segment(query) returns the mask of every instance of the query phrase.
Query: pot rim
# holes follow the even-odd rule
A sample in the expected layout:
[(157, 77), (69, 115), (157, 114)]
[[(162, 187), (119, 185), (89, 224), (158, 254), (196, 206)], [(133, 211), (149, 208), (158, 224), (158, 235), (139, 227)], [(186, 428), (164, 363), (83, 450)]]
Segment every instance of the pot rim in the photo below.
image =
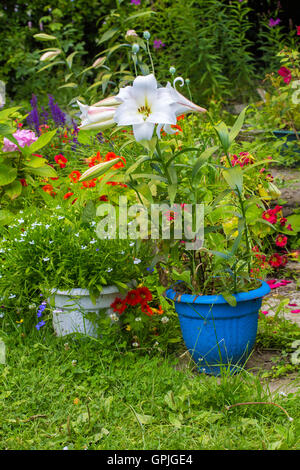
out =
[[(76, 296), (90, 296), (89, 291), (88, 289), (78, 288), (74, 288), (67, 290), (62, 290), (54, 288), (52, 289), (51, 290), (51, 295), (55, 294), (55, 295)], [(103, 288), (100, 294), (100, 296), (104, 294), (120, 293), (118, 292), (120, 292), (118, 288), (116, 286), (112, 285), (113, 286), (109, 286), (103, 287)]]
[[(172, 288), (166, 290), (165, 294), (167, 298), (175, 302), (197, 304), (228, 304), (228, 303), (221, 294), (217, 295), (205, 295), (179, 294)], [(270, 286), (264, 281), (260, 280), (261, 284), (259, 288), (246, 292), (242, 292), (232, 295), (236, 298), (237, 302), (243, 302), (252, 300), (263, 297), (268, 294), (271, 290)], [(177, 296), (177, 299), (174, 298)]]

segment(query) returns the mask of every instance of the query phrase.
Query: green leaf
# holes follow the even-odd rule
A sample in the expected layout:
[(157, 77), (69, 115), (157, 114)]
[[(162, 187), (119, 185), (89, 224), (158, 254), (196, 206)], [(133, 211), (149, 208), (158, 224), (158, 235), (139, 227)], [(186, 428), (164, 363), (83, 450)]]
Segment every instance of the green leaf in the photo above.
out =
[(55, 169), (48, 165), (43, 166), (45, 167), (33, 168), (26, 168), (25, 171), (37, 176), (46, 177), (54, 177), (54, 178), (58, 176), (55, 170)]
[(4, 164), (0, 164), (0, 186), (7, 185), (11, 183), (16, 179), (17, 175), (17, 169), (13, 167)]
[(238, 189), (240, 193), (242, 193), (243, 183), (243, 173), (242, 168), (238, 165), (234, 165), (236, 166), (227, 169), (223, 171), (223, 174), (224, 178), (230, 187), (230, 188), (234, 190)]
[(171, 206), (174, 203), (177, 192), (177, 184), (172, 184), (168, 186), (168, 193)]
[(13, 107), (5, 109), (0, 111), (0, 120), (3, 120), (10, 116), (12, 114), (19, 110), (22, 107), (20, 106), (16, 106), (18, 107)]
[(201, 153), (194, 166), (192, 172), (192, 178), (193, 180), (196, 176), (198, 172), (207, 159), (219, 148), (218, 146), (214, 146), (207, 149), (203, 152)]
[(9, 211), (10, 210), (3, 209), (1, 210), (0, 211), (0, 225), (7, 225), (11, 223), (11, 222), (14, 218), (14, 214)]
[(118, 27), (114, 27), (105, 32), (97, 43), (99, 45), (106, 41), (107, 41), (113, 37), (119, 30), (119, 28)]
[(240, 131), (243, 125), (245, 118), (245, 114), (248, 108), (249, 107), (245, 107), (240, 114), (236, 120), (229, 134), (230, 144), (230, 146)]
[(5, 187), (5, 192), (9, 197), (12, 200), (16, 199), (21, 193), (22, 191), (22, 184), (17, 180), (14, 181)]
[(47, 159), (39, 157), (33, 157), (28, 161), (24, 162), (25, 165), (30, 167), (33, 168), (38, 168), (44, 166), (47, 161)]
[(226, 125), (224, 122), (220, 122), (218, 125), (214, 126), (222, 146), (225, 152), (227, 152), (230, 146), (230, 138), (227, 126)]
[(69, 55), (68, 56), (66, 59), (67, 62), (70, 69), (72, 68), (73, 59), (76, 54), (78, 54), (78, 51), (75, 51), (73, 52)]
[(56, 134), (57, 130), (53, 130), (41, 135), (36, 141), (32, 143), (29, 147), (30, 152), (33, 153), (39, 150), (48, 144)]
[(221, 294), (228, 304), (232, 306), (232, 307), (236, 307), (237, 305), (237, 301), (236, 299), (231, 293), (227, 292), (222, 292)]
[(69, 83), (59, 86), (58, 89), (67, 88), (76, 88), (78, 85), (76, 83), (72, 82), (70, 83)]

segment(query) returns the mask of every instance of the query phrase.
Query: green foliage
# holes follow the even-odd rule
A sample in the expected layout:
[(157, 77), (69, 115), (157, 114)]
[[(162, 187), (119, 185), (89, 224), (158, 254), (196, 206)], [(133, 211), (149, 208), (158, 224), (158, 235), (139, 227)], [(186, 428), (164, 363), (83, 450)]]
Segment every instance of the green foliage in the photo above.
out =
[(66, 213), (64, 208), (59, 208), (21, 211), (7, 228), (2, 227), (2, 234), (3, 238), (1, 242), (2, 266), (1, 289), (2, 297), (8, 299), (13, 298), (15, 304), (22, 308), (31, 303), (32, 298), (42, 292), (46, 294), (51, 288), (70, 289), (76, 287), (89, 289), (93, 296), (98, 296), (104, 285), (124, 285), (128, 282), (139, 278), (140, 274), (145, 272), (151, 252), (142, 244), (138, 247), (130, 240), (101, 240), (97, 238), (96, 231), (98, 221), (93, 212), (82, 211), (74, 208)]

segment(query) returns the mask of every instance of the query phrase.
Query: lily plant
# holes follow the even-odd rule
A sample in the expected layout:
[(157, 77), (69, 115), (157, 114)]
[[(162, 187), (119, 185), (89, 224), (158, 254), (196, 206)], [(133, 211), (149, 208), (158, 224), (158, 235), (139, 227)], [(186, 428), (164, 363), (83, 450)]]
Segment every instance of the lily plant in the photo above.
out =
[[(189, 113), (204, 113), (211, 119), (207, 110), (195, 104), (176, 90), (176, 82), (185, 83), (181, 77), (174, 80), (173, 86), (169, 83), (164, 87), (160, 86), (153, 74), (136, 77), (132, 85), (122, 88), (116, 96), (107, 98), (89, 107), (79, 103), (82, 113), (81, 130), (95, 129), (102, 130), (115, 125), (119, 127), (132, 126), (133, 136), (142, 151), (134, 163), (120, 174), (122, 181), (135, 191), (139, 201), (146, 206), (156, 203), (178, 205), (179, 211), (184, 212), (187, 204), (205, 204), (205, 220), (207, 224), (204, 231), (209, 240), (208, 246), (202, 246), (198, 249), (189, 251), (184, 249), (185, 240), (178, 240), (174, 238), (159, 241), (155, 264), (160, 268), (160, 263), (170, 264), (169, 259), (173, 260), (173, 279), (183, 280), (190, 290), (197, 292), (216, 284), (215, 277), (227, 276), (220, 289), (229, 302), (235, 302), (232, 294), (240, 288), (240, 279), (250, 282), (251, 237), (248, 225), (247, 211), (252, 205), (261, 203), (254, 197), (246, 200), (244, 196), (243, 179), (243, 169), (239, 166), (233, 166), (230, 157), (229, 150), (243, 124), (246, 110), (245, 108), (229, 131), (225, 123), (221, 122), (213, 126), (217, 140), (217, 145), (207, 148), (195, 140), (194, 145), (185, 148), (176, 144), (176, 140), (172, 136), (170, 141), (161, 140), (161, 131), (170, 134), (176, 133), (177, 116)], [(232, 213), (237, 221), (232, 230), (234, 237), (221, 238), (222, 242), (218, 244), (214, 235), (223, 230), (222, 223), (214, 224), (216, 213), (220, 214), (221, 205), (228, 206), (232, 219)], [(92, 167), (81, 176), (80, 180), (105, 176), (117, 160), (113, 160)], [(218, 156), (220, 160), (224, 153), (227, 160), (227, 167), (215, 163), (214, 157)], [(228, 220), (228, 210), (221, 208), (224, 225)], [(167, 216), (173, 222), (177, 214), (173, 212)], [(190, 214), (190, 223), (194, 222), (194, 215)], [(228, 283), (228, 276), (233, 277), (233, 282)], [(205, 177), (208, 170), (211, 178)], [(181, 264), (183, 269), (176, 271)], [(242, 254), (237, 254), (240, 247)], [(211, 199), (206, 196), (212, 194)]]

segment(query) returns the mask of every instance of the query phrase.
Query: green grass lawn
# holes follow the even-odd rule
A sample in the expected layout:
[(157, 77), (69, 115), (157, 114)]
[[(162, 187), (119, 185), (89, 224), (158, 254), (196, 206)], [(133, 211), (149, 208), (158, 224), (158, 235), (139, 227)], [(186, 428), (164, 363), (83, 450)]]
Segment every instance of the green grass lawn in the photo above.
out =
[[(6, 346), (6, 364), (1, 364), (0, 409), (1, 420), (0, 437), (0, 449), (19, 450), (73, 449), (144, 450), (182, 450), (205, 449), (211, 450), (276, 449), (299, 449), (299, 394), (271, 397), (262, 387), (258, 378), (245, 371), (236, 376), (217, 378), (198, 374), (190, 367), (178, 370), (175, 357), (158, 355), (154, 356), (137, 351), (102, 350), (100, 341), (87, 338), (55, 338), (49, 328), (41, 332), (33, 331), (23, 338), (20, 334), (21, 328), (8, 336), (3, 330), (0, 335)], [(294, 421), (290, 421), (282, 409), (273, 405), (242, 405), (227, 410), (225, 406), (248, 401), (272, 401), (284, 408)]]

